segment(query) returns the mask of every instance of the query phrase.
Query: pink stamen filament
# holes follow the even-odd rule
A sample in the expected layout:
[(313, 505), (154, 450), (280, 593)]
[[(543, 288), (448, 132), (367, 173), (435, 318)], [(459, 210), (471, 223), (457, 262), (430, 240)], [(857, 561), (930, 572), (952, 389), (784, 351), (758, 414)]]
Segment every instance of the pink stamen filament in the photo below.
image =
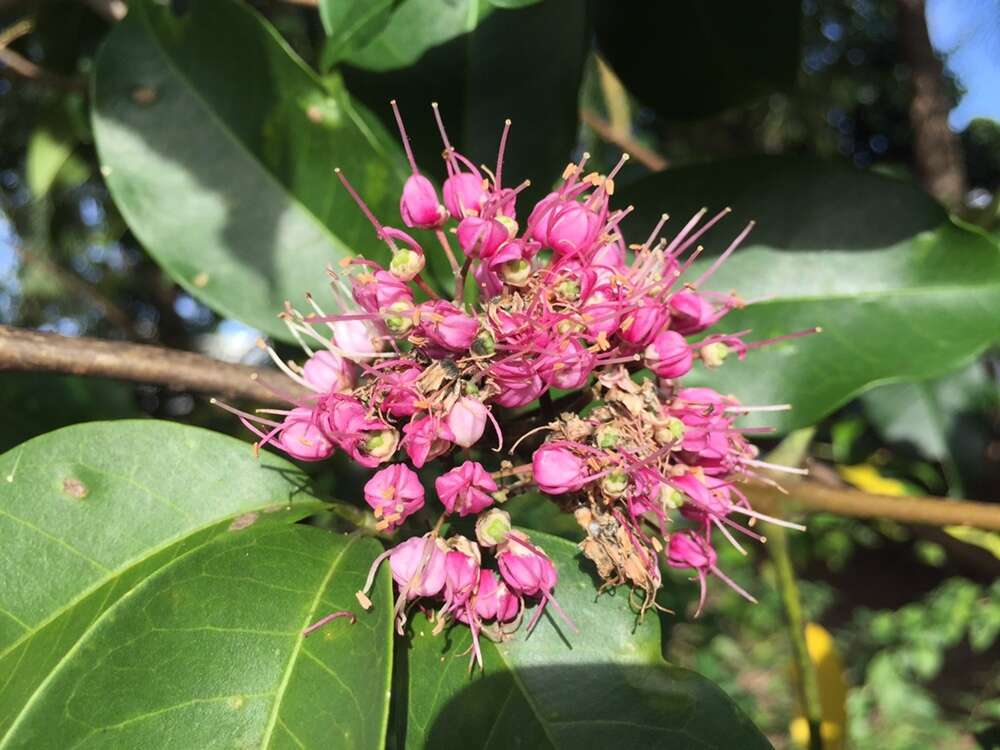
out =
[(356, 617), (353, 612), (344, 610), (335, 612), (325, 616), (318, 621), (309, 626), (302, 631), (303, 637), (307, 636), (324, 625), (336, 619), (344, 617), (349, 617), (352, 625), (356, 623)]

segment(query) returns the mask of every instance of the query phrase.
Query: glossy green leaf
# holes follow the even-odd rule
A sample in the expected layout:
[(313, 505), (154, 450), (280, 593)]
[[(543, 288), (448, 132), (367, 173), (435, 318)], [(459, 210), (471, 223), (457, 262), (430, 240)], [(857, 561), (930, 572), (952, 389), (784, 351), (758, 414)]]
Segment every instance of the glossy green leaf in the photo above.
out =
[[(50, 673), (0, 745), (4, 748), (128, 748), (151, 747), (200, 748), (280, 748), (311, 747), (380, 748), (384, 747), (392, 650), (392, 609), (388, 604), (362, 612), (353, 593), (363, 585), (370, 564), (381, 548), (373, 539), (340, 536), (306, 526), (255, 526), (217, 536), (210, 543), (186, 550), (101, 615)], [(339, 618), (304, 638), (303, 629), (328, 613), (344, 610), (358, 610), (357, 623)], [(389, 573), (383, 570), (376, 593), (386, 600), (391, 596)]]
[(133, 594), (151, 576), (174, 559), (204, 547), (214, 536), (253, 525), (286, 524), (325, 506), (303, 491), (309, 480), (291, 464), (266, 452), (255, 458), (249, 444), (200, 429), (165, 422), (124, 420), (76, 425), (36, 438), (0, 456), (0, 636), (0, 739), (40, 695), (46, 679), (80, 644), (88, 631), (116, 601)]
[(687, 3), (660, 3), (643, 0), (599, 0), (594, 4), (596, 37), (599, 50), (631, 93), (665, 117), (681, 118), (703, 117), (775, 90), (791, 88), (799, 69), (801, 3), (796, 0), (766, 0), (750, 3), (701, 2)]
[(322, 55), (323, 69), (329, 69), (343, 57), (361, 49), (385, 28), (397, 0), (321, 0), (319, 4), (320, 17), (327, 36)]
[(289, 335), (276, 316), (286, 299), (298, 302), (311, 290), (324, 302), (325, 266), (355, 252), (384, 259), (387, 252), (333, 174), (334, 167), (340, 166), (378, 214), (388, 219), (398, 216), (398, 197), (405, 174), (395, 145), (371, 116), (360, 110), (336, 81), (325, 87), (298, 59), (274, 29), (245, 4), (234, 0), (199, 0), (177, 17), (166, 7), (144, 0), (130, 4), (129, 16), (112, 30), (96, 62), (93, 120), (98, 154), (114, 201), (138, 239), (175, 280), (211, 307), (284, 339)]
[(407, 748), (471, 747), (482, 748), (562, 748), (653, 747), (749, 749), (770, 747), (769, 743), (721, 690), (696, 673), (668, 665), (661, 659), (659, 626), (656, 614), (649, 613), (641, 625), (629, 608), (625, 589), (597, 597), (589, 561), (578, 556), (574, 543), (532, 531), (532, 537), (552, 558), (560, 575), (555, 598), (580, 630), (574, 634), (551, 609), (528, 637), (522, 628), (512, 641), (499, 645), (483, 641), (485, 671), (468, 672), (468, 650), (471, 644), (470, 631), (458, 625), (439, 635), (432, 635), (432, 625), (421, 615), (414, 618), (408, 662)]
[(952, 495), (962, 496), (975, 485), (989, 493), (990, 469), (983, 460), (993, 436), (991, 425), (992, 414), (1000, 403), (997, 386), (988, 375), (983, 363), (977, 362), (971, 366), (942, 378), (914, 383), (899, 383), (882, 386), (863, 395), (862, 402), (869, 419), (885, 440), (911, 446), (923, 457), (941, 463)]
[[(547, 190), (571, 158), (578, 131), (578, 98), (583, 66), (590, 49), (590, 26), (586, 4), (575, 0), (547, 0), (514, 9), (493, 8), (486, 0), (404, 0), (384, 30), (369, 45), (347, 58), (344, 74), (351, 92), (374, 109), (382, 101), (398, 99), (420, 165), (443, 178), (442, 145), (429, 103), (439, 102), (452, 143), (476, 164), (495, 165), (499, 139), (506, 118), (513, 120), (504, 166), (504, 183), (512, 187), (527, 178), (535, 184), (521, 204)], [(389, 127), (393, 126), (389, 112), (378, 110)]]
[(930, 198), (909, 184), (821, 161), (760, 157), (729, 162), (681, 168), (647, 178), (619, 192), (638, 207), (626, 230), (642, 237), (662, 210), (671, 213), (678, 227), (701, 206), (732, 208), (734, 212), (701, 240), (712, 253), (722, 250), (749, 219), (758, 222), (748, 239), (711, 279), (707, 288), (735, 292), (752, 304), (727, 316), (719, 330), (753, 330), (748, 340), (759, 340), (820, 326), (824, 332), (750, 352), (744, 362), (727, 360), (715, 373), (698, 369), (690, 379), (736, 395), (747, 404), (791, 403), (794, 409), (758, 420), (786, 430), (811, 424), (875, 383), (938, 377), (962, 365), (1000, 337), (1000, 247), (983, 233), (954, 224)]

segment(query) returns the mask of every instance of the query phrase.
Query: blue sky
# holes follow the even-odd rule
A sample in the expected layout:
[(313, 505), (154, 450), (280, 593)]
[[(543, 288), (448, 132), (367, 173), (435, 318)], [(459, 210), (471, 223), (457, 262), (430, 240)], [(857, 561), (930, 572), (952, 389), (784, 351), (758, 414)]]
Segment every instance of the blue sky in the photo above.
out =
[(958, 105), (950, 114), (950, 123), (955, 130), (963, 130), (975, 117), (985, 117), (1000, 121), (1000, 0), (927, 0), (927, 19), (932, 43), (939, 52), (945, 56), (948, 68), (955, 75), (965, 92)]

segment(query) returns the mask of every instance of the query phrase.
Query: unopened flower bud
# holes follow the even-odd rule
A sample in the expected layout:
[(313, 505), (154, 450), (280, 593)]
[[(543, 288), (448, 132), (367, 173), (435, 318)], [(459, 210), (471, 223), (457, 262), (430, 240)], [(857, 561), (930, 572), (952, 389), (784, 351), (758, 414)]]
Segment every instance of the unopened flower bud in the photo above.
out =
[(405, 181), (400, 202), (400, 210), (403, 221), (408, 227), (416, 227), (424, 229), (432, 229), (441, 225), (447, 217), (447, 213), (444, 207), (438, 201), (437, 194), (430, 180), (420, 174), (413, 174)]
[(565, 279), (557, 284), (555, 288), (556, 295), (562, 300), (571, 302), (579, 299), (581, 286), (578, 281), (571, 279)]
[(586, 470), (584, 462), (574, 453), (566, 447), (554, 444), (546, 444), (535, 451), (532, 461), (534, 481), (545, 494), (560, 494), (577, 491), (582, 488)]
[(690, 371), (693, 361), (693, 356), (690, 348), (683, 336), (675, 331), (667, 330), (658, 334), (645, 350), (644, 357), (646, 366), (659, 376), (665, 378), (678, 378)]
[(408, 248), (404, 248), (397, 251), (394, 255), (389, 266), (389, 270), (392, 275), (401, 281), (410, 281), (422, 271), (425, 265), (425, 258), (423, 254)]
[(488, 196), (483, 184), (483, 180), (480, 176), (467, 172), (455, 173), (446, 179), (443, 185), (443, 196), (445, 205), (452, 218), (459, 221), (467, 216), (478, 216), (483, 204)]
[(453, 405), (447, 416), (447, 423), (454, 436), (454, 442), (461, 447), (470, 447), (478, 441), (484, 432), (487, 419), (487, 409), (480, 400), (469, 397), (463, 397)]
[(506, 539), (512, 528), (510, 515), (505, 511), (494, 508), (479, 516), (476, 525), (476, 536), (480, 545), (484, 547), (493, 547), (501, 543)]
[(312, 423), (312, 412), (307, 409), (300, 407), (291, 411), (286, 417), (276, 442), (278, 447), (293, 458), (304, 461), (316, 461), (328, 458), (335, 451), (332, 443), (318, 426)]
[(528, 537), (523, 532), (511, 530), (502, 544), (497, 547), (496, 556), (501, 575), (513, 593), (525, 596), (548, 595), (557, 583), (557, 573), (550, 559), (541, 549), (531, 543)]

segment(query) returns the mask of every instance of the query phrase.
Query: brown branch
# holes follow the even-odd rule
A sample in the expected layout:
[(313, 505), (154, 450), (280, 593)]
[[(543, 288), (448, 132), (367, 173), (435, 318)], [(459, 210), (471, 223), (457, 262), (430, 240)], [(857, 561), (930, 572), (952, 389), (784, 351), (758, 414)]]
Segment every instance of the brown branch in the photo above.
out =
[(275, 370), (222, 362), (203, 355), (154, 346), (37, 332), (0, 325), (0, 371), (55, 372), (158, 384), (232, 398), (243, 398), (263, 404), (286, 404), (284, 400), (276, 396), (267, 386), (294, 395), (303, 395), (305, 391)]
[(952, 102), (946, 87), (942, 63), (933, 50), (927, 29), (924, 0), (897, 0), (899, 32), (904, 56), (911, 70), (912, 90), (909, 117), (914, 136), (914, 157), (925, 189), (949, 208), (956, 209), (962, 205), (966, 186), (964, 162), (958, 138), (948, 125), (948, 117)]
[(10, 44), (34, 30), (34, 21), (30, 19), (25, 19), (14, 24), (0, 33), (0, 63), (19, 75), (54, 87), (69, 91), (80, 91), (85, 90), (86, 86), (82, 80), (69, 78), (47, 71), (13, 50), (9, 49)]
[(657, 152), (636, 141), (628, 135), (617, 132), (605, 119), (595, 112), (589, 109), (582, 109), (580, 114), (582, 121), (596, 132), (601, 139), (617, 146), (634, 158), (653, 172), (664, 171), (668, 165), (667, 160)]
[(756, 484), (747, 487), (747, 493), (752, 501), (764, 500), (765, 505), (780, 504), (803, 507), (813, 511), (825, 511), (841, 515), (862, 518), (881, 518), (906, 523), (931, 526), (965, 525), (988, 530), (1000, 530), (1000, 504), (981, 502), (952, 500), (947, 498), (907, 496), (896, 497), (870, 494), (854, 490), (828, 487), (812, 481), (783, 482), (787, 495), (772, 487)]

